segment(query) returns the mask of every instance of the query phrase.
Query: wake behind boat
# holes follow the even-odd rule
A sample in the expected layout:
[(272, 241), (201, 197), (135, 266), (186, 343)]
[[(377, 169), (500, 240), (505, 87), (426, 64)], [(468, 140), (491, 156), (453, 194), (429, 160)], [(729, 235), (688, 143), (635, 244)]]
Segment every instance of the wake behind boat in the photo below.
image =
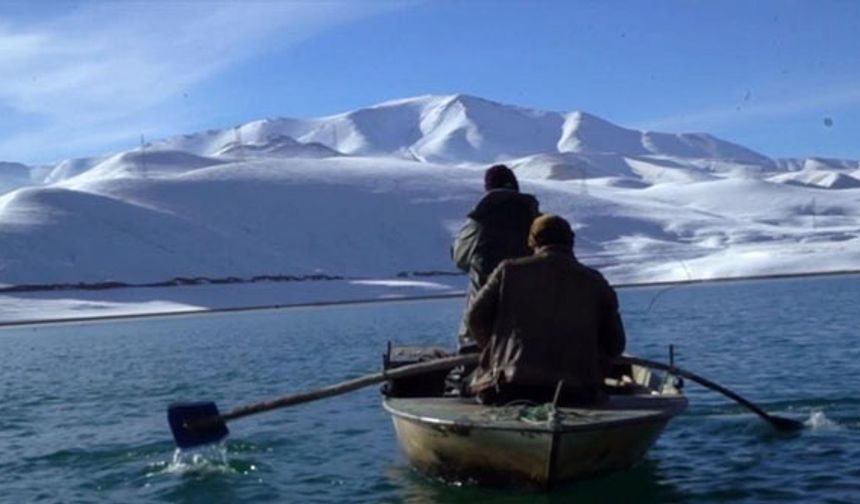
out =
[[(448, 480), (493, 484), (519, 483), (546, 488), (558, 483), (582, 478), (604, 472), (629, 468), (640, 461), (662, 432), (669, 420), (684, 410), (687, 402), (674, 375), (636, 365), (623, 367), (623, 372), (606, 383), (607, 398), (599, 404), (586, 407), (559, 407), (553, 404), (535, 405), (520, 401), (502, 406), (479, 405), (474, 399), (444, 395), (440, 374), (422, 376), (394, 382), (387, 387), (384, 407), (391, 414), (398, 442), (411, 463), (423, 472)], [(413, 362), (420, 354), (438, 356), (438, 351), (407, 347), (395, 349), (387, 362), (388, 367)]]

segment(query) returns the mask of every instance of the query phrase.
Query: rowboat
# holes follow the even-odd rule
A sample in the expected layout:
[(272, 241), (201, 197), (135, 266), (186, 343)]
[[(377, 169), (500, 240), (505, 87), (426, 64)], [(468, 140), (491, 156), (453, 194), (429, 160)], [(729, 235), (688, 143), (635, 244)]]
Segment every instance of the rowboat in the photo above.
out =
[(518, 402), (502, 406), (484, 406), (469, 398), (427, 394), (403, 393), (408, 387), (393, 387), (382, 404), (391, 415), (398, 443), (411, 464), (427, 474), (449, 481), (497, 484), (517, 483), (546, 489), (558, 483), (579, 479), (610, 471), (627, 469), (640, 461), (671, 419), (686, 409), (687, 401), (680, 391), (680, 379), (642, 366), (628, 366), (623, 375), (607, 381), (607, 398), (598, 405), (586, 407), (562, 407), (551, 404), (531, 405)]
[(398, 441), (411, 462), (428, 473), (461, 482), (500, 483), (521, 482), (546, 488), (560, 482), (587, 477), (597, 473), (628, 468), (640, 461), (670, 420), (686, 408), (687, 402), (681, 393), (682, 377), (723, 395), (748, 409), (779, 432), (798, 432), (806, 427), (802, 421), (771, 414), (726, 387), (675, 365), (671, 345), (669, 364), (625, 355), (612, 360), (614, 368), (605, 384), (606, 399), (588, 407), (567, 407), (559, 400), (564, 384), (560, 384), (551, 403), (542, 405), (511, 403), (500, 406), (479, 405), (471, 399), (458, 396), (456, 387), (451, 388), (450, 371), (460, 366), (477, 365), (477, 354), (449, 356), (444, 350), (421, 347), (403, 347), (394, 353), (389, 343), (383, 371), (354, 378), (338, 383), (238, 407), (221, 414), (213, 401), (170, 403), (167, 412), (168, 422), (178, 448), (185, 449), (223, 441), (229, 432), (225, 423), (247, 416), (339, 395), (383, 382), (384, 408), (391, 413)]

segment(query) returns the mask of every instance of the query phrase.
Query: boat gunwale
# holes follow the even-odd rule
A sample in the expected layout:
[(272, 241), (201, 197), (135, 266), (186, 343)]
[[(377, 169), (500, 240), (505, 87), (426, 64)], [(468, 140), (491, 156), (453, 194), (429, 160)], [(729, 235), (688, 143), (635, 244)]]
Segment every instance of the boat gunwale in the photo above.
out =
[[(385, 398), (382, 405), (392, 416), (435, 426), (450, 426), (460, 428), (528, 432), (551, 434), (586, 431), (590, 431), (670, 420), (682, 412), (688, 406), (688, 400), (683, 394), (655, 397), (672, 405), (670, 408), (654, 409), (653, 413), (584, 424), (568, 424), (549, 422), (542, 424), (531, 424), (522, 422), (522, 426), (501, 425), (490, 423), (476, 423), (422, 416), (398, 410), (389, 404), (390, 399), (422, 399), (420, 398)], [(588, 408), (570, 408), (560, 407), (559, 411), (590, 409)], [(429, 397), (425, 399), (446, 399), (455, 400), (460, 399), (455, 397), (445, 398)], [(490, 409), (496, 406), (483, 406)]]

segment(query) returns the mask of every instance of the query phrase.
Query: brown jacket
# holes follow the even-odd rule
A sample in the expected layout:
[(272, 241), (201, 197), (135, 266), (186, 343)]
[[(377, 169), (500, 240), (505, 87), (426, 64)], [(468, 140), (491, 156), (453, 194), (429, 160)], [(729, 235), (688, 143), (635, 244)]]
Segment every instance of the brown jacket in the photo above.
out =
[(476, 394), (486, 389), (503, 387), (507, 384), (529, 387), (555, 387), (559, 380), (564, 380), (564, 390), (569, 392), (584, 391), (585, 395), (598, 394), (603, 378), (602, 365), (607, 359), (622, 354), (626, 341), (615, 292), (600, 273), (579, 263), (569, 247), (548, 246), (537, 250), (534, 256), (502, 262), (479, 293), (466, 316), (468, 325), (483, 352), (471, 386)]

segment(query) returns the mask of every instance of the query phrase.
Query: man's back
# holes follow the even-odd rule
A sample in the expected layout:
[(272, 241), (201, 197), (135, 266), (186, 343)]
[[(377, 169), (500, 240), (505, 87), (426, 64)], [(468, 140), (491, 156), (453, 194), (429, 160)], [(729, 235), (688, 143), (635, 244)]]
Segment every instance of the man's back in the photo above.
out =
[(617, 299), (613, 290), (598, 272), (580, 264), (568, 248), (547, 247), (535, 256), (503, 262), (479, 296), (469, 316), (469, 322), (484, 349), (481, 370), (474, 383), (476, 389), (507, 384), (528, 387), (553, 387), (562, 379), (569, 392), (583, 391), (586, 395), (597, 390), (602, 379), (601, 361), (621, 353), (625, 344), (625, 336), (618, 312)]
[[(531, 251), (527, 244), (529, 226), (538, 213), (538, 202), (533, 196), (508, 189), (495, 189), (487, 192), (468, 215), (467, 221), (459, 233), (452, 248), (452, 257), (458, 268), (469, 273), (469, 288), (466, 301), (467, 310), (475, 296), (492, 272), (502, 260), (529, 255)], [(474, 343), (463, 321), (458, 333), (461, 346), (471, 347)]]
[(468, 217), (476, 222), (480, 229), (471, 258), (471, 268), (481, 275), (481, 286), (502, 260), (526, 256), (531, 252), (527, 244), (528, 231), (533, 220), (538, 214), (537, 200), (531, 195), (503, 189), (489, 191), (476, 205)]

